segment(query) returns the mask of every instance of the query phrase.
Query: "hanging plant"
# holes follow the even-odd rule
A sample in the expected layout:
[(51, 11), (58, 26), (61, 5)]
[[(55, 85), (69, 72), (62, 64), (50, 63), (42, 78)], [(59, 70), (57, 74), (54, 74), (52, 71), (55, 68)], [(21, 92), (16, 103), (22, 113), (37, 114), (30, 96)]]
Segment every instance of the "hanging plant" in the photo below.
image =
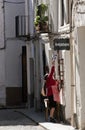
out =
[[(35, 27), (38, 26), (39, 26), (39, 27), (41, 31), (45, 31), (45, 27), (47, 32), (47, 28), (48, 24), (47, 26), (48, 19), (48, 16), (46, 16), (46, 12), (48, 8), (48, 6), (42, 3), (43, 4), (38, 5), (36, 10), (36, 14), (35, 21), (34, 20)], [(43, 26), (44, 26), (44, 27), (43, 28)]]

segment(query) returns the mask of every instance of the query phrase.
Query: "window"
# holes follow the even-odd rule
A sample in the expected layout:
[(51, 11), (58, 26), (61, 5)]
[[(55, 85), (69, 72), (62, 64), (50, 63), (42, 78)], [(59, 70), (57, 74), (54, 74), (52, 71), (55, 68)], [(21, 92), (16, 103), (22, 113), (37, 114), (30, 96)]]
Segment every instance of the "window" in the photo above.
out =
[(65, 25), (64, 24), (64, 0), (61, 0), (61, 26)]
[(66, 18), (67, 16), (66, 23), (67, 25), (69, 22), (69, 0), (66, 0), (66, 5), (67, 11), (67, 15)]
[(60, 3), (60, 10), (61, 14), (60, 12), (61, 17), (60, 15), (61, 19), (60, 17), (61, 20), (61, 22), (60, 26), (63, 26), (69, 23), (69, 0), (61, 0)]

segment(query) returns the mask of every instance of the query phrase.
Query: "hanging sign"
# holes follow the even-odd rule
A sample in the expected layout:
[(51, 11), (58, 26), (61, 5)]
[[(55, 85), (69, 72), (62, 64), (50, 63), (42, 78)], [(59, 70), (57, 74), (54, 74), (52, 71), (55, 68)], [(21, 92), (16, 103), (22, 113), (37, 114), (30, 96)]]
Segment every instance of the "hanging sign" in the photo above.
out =
[(53, 43), (54, 41), (53, 45), (54, 43), (54, 50), (70, 50), (70, 45), (69, 38), (56, 38), (58, 39), (54, 39)]

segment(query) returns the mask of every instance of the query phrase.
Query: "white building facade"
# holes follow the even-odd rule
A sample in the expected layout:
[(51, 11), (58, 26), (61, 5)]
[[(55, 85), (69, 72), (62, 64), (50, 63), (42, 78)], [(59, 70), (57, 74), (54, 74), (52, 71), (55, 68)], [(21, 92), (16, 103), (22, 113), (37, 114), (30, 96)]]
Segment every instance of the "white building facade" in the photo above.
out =
[[(11, 0), (10, 2), (8, 1), (1, 0), (0, 3), (0, 105), (1, 107), (14, 105), (21, 104), (20, 102), (22, 102), (22, 99), (20, 90), (22, 86), (22, 52), (22, 46), (26, 45), (25, 44), (25, 42), (17, 39), (15, 33), (16, 32), (15, 25), (15, 16), (20, 15), (24, 15), (25, 11), (25, 3), (24, 1), (20, 2), (14, 1)], [(19, 101), (18, 99), (17, 95), (18, 97), (19, 95)], [(17, 92), (18, 89), (18, 94)], [(16, 94), (16, 99), (15, 97)], [(16, 7), (16, 11), (15, 9)], [(12, 88), (14, 89), (11, 89)]]
[[(59, 38), (69, 38), (70, 42), (70, 49), (69, 51), (63, 50), (65, 51), (60, 51), (60, 58), (63, 58), (64, 60), (64, 75), (65, 101), (65, 113), (66, 119), (71, 118), (71, 121), (72, 125), (80, 129), (82, 129), (85, 127), (84, 110), (85, 103), (84, 96), (84, 74), (84, 41), (85, 41), (84, 37), (84, 33), (85, 29), (84, 30), (85, 22), (85, 1), (83, 0), (63, 0), (51, 1), (51, 0), (48, 2), (49, 8), (49, 21), (51, 32), (50, 36), (50, 40), (49, 49), (46, 49), (48, 57), (49, 57), (51, 64), (51, 58), (53, 51), (53, 40)], [(45, 46), (47, 47), (46, 43)]]
[[(60, 55), (59, 59), (63, 59), (64, 71), (64, 95), (65, 101), (64, 99), (65, 113), (66, 119), (71, 118), (72, 120), (72, 124), (81, 129), (83, 129), (85, 124), (84, 109), (85, 105), (84, 94), (84, 80), (85, 74), (84, 69), (85, 71), (84, 62), (84, 46), (85, 36), (84, 38), (85, 30), (85, 4), (84, 0), (40, 0), (42, 1), (24, 0), (20, 1), (14, 0), (8, 1), (0, 0), (0, 56), (0, 107), (7, 106), (22, 105), (22, 103), (28, 103), (27, 105), (30, 107), (34, 107), (39, 110), (41, 104), (40, 103), (41, 101), (40, 96), (40, 92), (42, 85), (44, 71), (44, 67), (46, 64), (51, 65), (52, 55), (55, 54), (58, 56), (57, 50), (54, 52), (53, 40), (59, 38), (68, 38), (70, 41), (70, 50), (63, 50), (59, 51)], [(39, 34), (35, 40), (34, 25), (33, 23), (34, 19), (34, 7), (38, 4), (43, 2), (48, 5), (49, 27), (49, 32), (44, 34)], [(16, 38), (16, 30), (15, 17), (17, 16), (27, 16), (26, 23), (26, 30), (27, 37), (25, 38), (22, 37)], [(58, 58), (57, 56), (56, 64), (56, 68), (57, 76), (59, 76), (58, 71)], [(25, 56), (25, 61), (22, 65), (22, 55)], [(26, 68), (26, 70), (22, 70), (22, 68)], [(25, 79), (23, 79), (23, 75), (25, 75)], [(25, 67), (22, 66), (25, 62)], [(45, 53), (45, 59), (43, 58)], [(28, 37), (30, 33), (30, 38)], [(24, 88), (24, 93), (22, 92)], [(14, 97), (16, 93), (16, 98)], [(22, 48), (25, 47), (25, 50)], [(22, 87), (25, 86), (25, 88)]]
[(0, 29), (0, 77), (0, 106), (3, 107), (10, 107), (19, 106), (19, 107), (23, 105), (29, 107), (27, 108), (35, 107), (35, 109), (40, 109), (40, 100), (41, 81), (43, 73), (40, 65), (42, 61), (41, 50), (42, 49), (40, 44), (39, 43), (39, 39), (37, 40), (35, 39), (34, 28), (34, 7), (36, 3), (32, 0), (25, 0), (19, 1), (15, 0), (7, 1), (1, 0), (0, 3)]
[(85, 62), (84, 57), (85, 56), (84, 51), (84, 47), (85, 37), (84, 39), (85, 35), (84, 37), (85, 27), (85, 2), (84, 0), (80, 0), (78, 1), (73, 1), (72, 16), (72, 27), (75, 29), (73, 29), (74, 31), (72, 33), (73, 38), (73, 42), (71, 43), (73, 43), (74, 53), (74, 59), (75, 69), (74, 67), (75, 73), (75, 83), (76, 93), (75, 91), (76, 95), (76, 110), (78, 121), (78, 125), (79, 129), (85, 129), (85, 122), (84, 111), (85, 107), (84, 103), (85, 105), (84, 94), (85, 91), (84, 86), (84, 80), (85, 74), (84, 69), (85, 71), (84, 62)]
[(65, 80), (64, 78), (65, 84), (65, 90), (66, 108), (66, 118), (70, 118), (71, 116), (71, 121), (72, 125), (80, 129), (84, 129), (85, 127), (84, 108), (85, 104), (84, 95), (84, 79), (85, 75), (84, 68), (84, 45), (85, 37), (84, 39), (85, 23), (85, 1), (83, 0), (71, 0), (73, 1), (67, 0), (59, 0), (58, 3), (58, 9), (59, 13), (58, 18), (58, 36), (61, 38), (69, 38), (70, 40), (70, 51), (62, 51), (62, 56), (64, 59), (64, 70)]

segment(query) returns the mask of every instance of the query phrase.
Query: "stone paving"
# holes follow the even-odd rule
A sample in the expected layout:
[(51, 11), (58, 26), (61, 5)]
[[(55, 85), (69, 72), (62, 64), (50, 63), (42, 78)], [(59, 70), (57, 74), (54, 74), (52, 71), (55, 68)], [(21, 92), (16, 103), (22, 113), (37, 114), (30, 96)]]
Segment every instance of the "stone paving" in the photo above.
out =
[(73, 126), (62, 124), (54, 123), (46, 122), (45, 119), (45, 114), (42, 112), (35, 112), (34, 109), (27, 110), (26, 109), (22, 110), (19, 110), (28, 116), (33, 120), (37, 122), (37, 123), (48, 130), (75, 130), (75, 128), (71, 127)]
[[(72, 126), (63, 124), (54, 123), (46, 122), (45, 119), (45, 114), (43, 112), (39, 111), (40, 112), (35, 112), (34, 109), (29, 109), (31, 110), (25, 109), (3, 109), (5, 110), (0, 110), (0, 130), (12, 130), (12, 129), (15, 130), (15, 129), (18, 130), (43, 130), (47, 129), (48, 130), (75, 130)], [(39, 125), (38, 127), (36, 126)], [(41, 126), (43, 127), (40, 127)], [(4, 126), (4, 129), (3, 128)]]
[(24, 112), (24, 108), (21, 113), (19, 109), (18, 110), (16, 109), (0, 109), (0, 130), (46, 130), (34, 121), (30, 119), (32, 118), (30, 118), (24, 114), (23, 110)]

